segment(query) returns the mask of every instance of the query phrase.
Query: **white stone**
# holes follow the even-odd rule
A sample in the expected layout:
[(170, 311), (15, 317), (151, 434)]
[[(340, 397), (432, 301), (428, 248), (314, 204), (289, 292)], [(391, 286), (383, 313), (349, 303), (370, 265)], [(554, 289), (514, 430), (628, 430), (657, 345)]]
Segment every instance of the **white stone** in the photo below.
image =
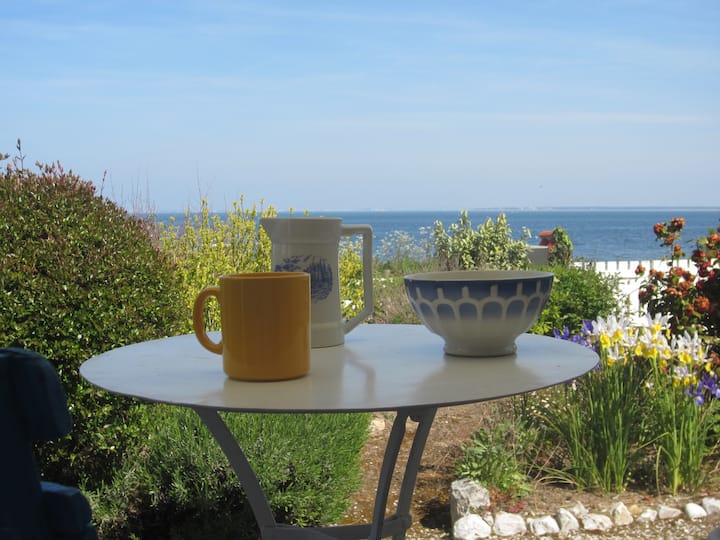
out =
[(531, 533), (536, 536), (540, 536), (556, 534), (560, 532), (560, 528), (556, 520), (550, 516), (545, 516), (538, 518), (529, 518), (527, 521), (527, 525)]
[(512, 536), (518, 534), (525, 534), (527, 531), (527, 527), (524, 519), (520, 515), (504, 512), (498, 512), (495, 516), (495, 521), (492, 529), (495, 534), (499, 536)]
[(567, 509), (562, 508), (557, 511), (555, 518), (559, 525), (561, 532), (565, 533), (578, 530), (580, 526), (578, 521), (574, 514), (573, 514)]
[(579, 518), (585, 531), (606, 531), (613, 528), (613, 522), (609, 517), (603, 514), (587, 513)]
[(379, 435), (385, 431), (386, 427), (385, 419), (381, 417), (374, 417), (371, 421), (369, 428), (370, 435)]
[(455, 522), (453, 526), (453, 538), (456, 540), (474, 540), (480, 538), (488, 538), (492, 532), (491, 526), (486, 523), (478, 514), (468, 514)]
[(715, 513), (720, 513), (720, 499), (712, 497), (704, 497), (702, 500), (702, 505), (708, 515), (717, 514)]
[(658, 512), (653, 509), (649, 508), (644, 510), (640, 513), (636, 519), (643, 522), (652, 522), (657, 520), (658, 516)]
[(459, 479), (451, 483), (450, 503), (451, 519), (453, 523), (462, 517), (472, 513), (478, 510), (483, 510), (490, 506), (490, 495), (487, 489), (477, 482), (470, 479)]
[(682, 516), (682, 511), (676, 508), (669, 507), (664, 505), (659, 505), (657, 508), (658, 518), (663, 520), (668, 519), (676, 519)]
[(481, 516), (485, 522), (491, 526), (491, 528), (494, 524), (494, 518), (493, 514), (489, 512), (484, 512), (486, 513), (481, 514)]
[(574, 516), (578, 518), (588, 513), (588, 511), (580, 501), (577, 501), (573, 506), (569, 508), (569, 510)]
[(696, 519), (703, 518), (707, 517), (707, 513), (703, 507), (698, 504), (690, 502), (684, 506), (684, 511), (686, 516), (691, 519)]
[(631, 513), (623, 502), (615, 502), (610, 509), (610, 516), (613, 522), (617, 526), (624, 526), (632, 524), (634, 520)]

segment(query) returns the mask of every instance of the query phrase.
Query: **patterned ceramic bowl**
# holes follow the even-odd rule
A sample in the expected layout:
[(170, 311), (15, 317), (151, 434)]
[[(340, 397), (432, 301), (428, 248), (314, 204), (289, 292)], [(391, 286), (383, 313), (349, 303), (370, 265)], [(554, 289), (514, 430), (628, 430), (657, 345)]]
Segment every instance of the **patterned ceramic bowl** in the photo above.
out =
[(404, 277), (406, 291), (413, 308), (425, 326), (445, 340), (445, 352), (452, 355), (465, 356), (498, 356), (512, 354), (516, 351), (515, 339), (530, 328), (538, 318), (549, 298), (554, 277), (552, 273), (540, 271), (447, 271), (412, 274)]

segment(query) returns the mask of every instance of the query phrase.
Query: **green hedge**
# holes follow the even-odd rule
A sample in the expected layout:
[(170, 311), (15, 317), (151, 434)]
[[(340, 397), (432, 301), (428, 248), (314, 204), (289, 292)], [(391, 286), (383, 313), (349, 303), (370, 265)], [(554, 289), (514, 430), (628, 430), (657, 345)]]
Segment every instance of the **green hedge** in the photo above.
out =
[(65, 389), (75, 425), (72, 434), (64, 439), (38, 448), (38, 458), (43, 473), (60, 482), (98, 484), (105, 480), (122, 458), (125, 450), (141, 435), (137, 428), (138, 407), (133, 401), (110, 395), (89, 385), (79, 375), (79, 365), (91, 356), (121, 345), (156, 338), (175, 333), (184, 315), (178, 302), (179, 288), (167, 258), (154, 247), (145, 225), (112, 202), (97, 194), (92, 184), (57, 165), (47, 165), (35, 172), (10, 166), (0, 171), (0, 344), (34, 350), (50, 359), (58, 371)]

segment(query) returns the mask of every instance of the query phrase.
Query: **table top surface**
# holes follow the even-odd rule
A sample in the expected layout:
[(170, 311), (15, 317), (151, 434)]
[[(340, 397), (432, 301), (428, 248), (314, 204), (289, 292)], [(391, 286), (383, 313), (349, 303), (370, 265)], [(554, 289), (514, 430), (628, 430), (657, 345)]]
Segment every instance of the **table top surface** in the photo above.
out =
[(80, 368), (81, 375), (92, 383), (111, 392), (151, 401), (187, 406), (199, 406), (222, 410), (266, 412), (336, 412), (381, 411), (426, 406), (449, 406), (493, 399), (524, 393), (572, 380), (584, 374), (597, 365), (598, 357), (592, 350), (570, 342), (548, 337), (524, 334), (518, 338), (516, 355), (486, 358), (455, 357), (443, 354), (443, 340), (420, 325), (363, 324), (346, 335), (344, 346), (312, 349), (310, 374), (298, 379), (274, 382), (244, 382), (227, 378), (222, 369), (222, 357), (204, 349), (193, 334), (140, 343), (112, 350), (89, 359)]

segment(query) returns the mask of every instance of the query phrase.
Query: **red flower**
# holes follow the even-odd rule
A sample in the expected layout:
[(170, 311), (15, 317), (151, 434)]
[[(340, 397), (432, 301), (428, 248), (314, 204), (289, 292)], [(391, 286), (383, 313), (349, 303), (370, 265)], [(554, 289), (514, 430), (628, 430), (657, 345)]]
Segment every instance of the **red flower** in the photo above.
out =
[(701, 313), (709, 313), (711, 308), (711, 304), (709, 299), (704, 296), (700, 296), (695, 299), (693, 306), (696, 310)]
[(659, 237), (665, 230), (665, 224), (663, 223), (656, 223), (653, 228), (655, 235)]
[(646, 270), (646, 269), (642, 264), (638, 264), (638, 265), (635, 270), (635, 274), (639, 276), (644, 274)]
[(681, 217), (677, 217), (672, 219), (670, 223), (670, 227), (672, 231), (677, 232), (681, 231), (684, 227), (686, 223), (685, 219)]

